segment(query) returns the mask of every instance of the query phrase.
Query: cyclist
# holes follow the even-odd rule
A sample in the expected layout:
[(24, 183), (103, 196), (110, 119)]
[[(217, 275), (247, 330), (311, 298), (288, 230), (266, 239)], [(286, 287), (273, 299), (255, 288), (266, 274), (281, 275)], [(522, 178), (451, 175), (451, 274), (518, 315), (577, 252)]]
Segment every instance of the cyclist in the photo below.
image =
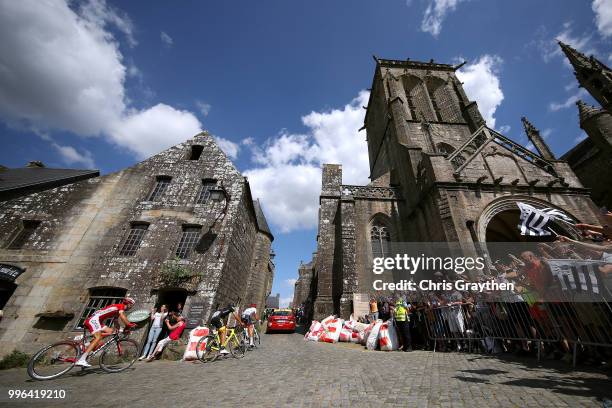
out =
[(87, 357), (92, 350), (94, 350), (101, 340), (104, 334), (108, 335), (112, 333), (113, 329), (103, 324), (106, 319), (113, 318), (119, 318), (123, 322), (125, 326), (131, 328), (136, 326), (136, 324), (129, 321), (124, 311), (131, 309), (135, 303), (134, 299), (127, 297), (119, 303), (109, 305), (96, 311), (86, 319), (84, 325), (94, 337), (94, 338), (75, 364), (75, 365), (83, 367), (90, 367), (91, 365), (86, 361)]
[(254, 322), (258, 320), (256, 304), (250, 304), (250, 306), (243, 311), (241, 317), (242, 322), (247, 328), (249, 339), (249, 346), (252, 347), (254, 346), (253, 341), (253, 334)]
[(224, 346), (226, 338), (226, 329), (224, 319), (228, 316), (233, 313), (237, 321), (241, 322), (240, 316), (238, 314), (235, 310), (235, 306), (230, 303), (225, 308), (218, 310), (214, 312), (211, 318), (211, 323), (217, 330), (219, 334), (220, 344), (221, 349), (219, 354), (227, 354), (229, 353)]

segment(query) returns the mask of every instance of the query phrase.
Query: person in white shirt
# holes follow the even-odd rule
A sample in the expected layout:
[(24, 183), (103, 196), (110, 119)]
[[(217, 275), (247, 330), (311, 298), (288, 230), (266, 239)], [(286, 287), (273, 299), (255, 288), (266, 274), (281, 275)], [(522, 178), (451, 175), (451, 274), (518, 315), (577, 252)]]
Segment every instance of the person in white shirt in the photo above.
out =
[(163, 323), (168, 314), (168, 308), (165, 304), (161, 306), (158, 312), (154, 307), (151, 311), (151, 318), (152, 322), (148, 336), (148, 338), (146, 342), (141, 356), (139, 360), (145, 359), (151, 352), (151, 355), (153, 351), (163, 327)]
[(254, 322), (258, 320), (257, 313), (256, 304), (252, 304), (247, 308), (243, 310), (242, 314), (241, 319), (247, 328), (249, 339), (249, 344), (252, 348), (254, 346), (253, 341), (253, 328)]

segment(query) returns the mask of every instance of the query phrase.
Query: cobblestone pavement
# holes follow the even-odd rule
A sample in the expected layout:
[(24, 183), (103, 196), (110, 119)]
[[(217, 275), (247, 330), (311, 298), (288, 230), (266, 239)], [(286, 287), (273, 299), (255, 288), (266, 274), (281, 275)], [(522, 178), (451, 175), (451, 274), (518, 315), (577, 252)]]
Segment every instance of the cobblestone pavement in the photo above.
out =
[[(139, 362), (129, 371), (117, 374), (106, 374), (93, 368), (81, 374), (77, 369), (60, 379), (44, 382), (30, 382), (24, 369), (0, 370), (0, 405), (9, 406), (149, 407), (220, 406), (247, 406), (282, 407), (286, 406), (307, 407), (369, 407), (373, 406), (406, 407), (602, 407), (602, 398), (612, 398), (612, 380), (603, 372), (571, 371), (566, 364), (547, 363), (545, 368), (537, 366), (534, 360), (503, 360), (482, 355), (417, 351), (411, 353), (366, 351), (357, 345), (304, 342), (300, 334), (263, 335), (262, 346), (241, 360), (230, 358), (207, 364), (187, 362), (158, 361), (150, 363)], [(66, 389), (66, 400), (27, 401), (18, 403), (7, 400), (7, 389), (52, 389)]]

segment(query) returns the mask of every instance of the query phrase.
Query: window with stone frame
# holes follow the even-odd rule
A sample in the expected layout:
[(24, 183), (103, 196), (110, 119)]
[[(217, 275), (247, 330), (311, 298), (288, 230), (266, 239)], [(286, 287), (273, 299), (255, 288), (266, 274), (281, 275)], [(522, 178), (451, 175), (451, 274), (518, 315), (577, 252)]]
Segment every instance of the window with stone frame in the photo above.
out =
[[(120, 303), (127, 293), (127, 290), (122, 288), (115, 288), (111, 287), (109, 288), (93, 288), (89, 290), (89, 298), (75, 325), (75, 330), (82, 330), (85, 320), (96, 311), (112, 304)], [(101, 323), (108, 326), (112, 325), (112, 319), (107, 319), (106, 321)]]
[(384, 257), (389, 256), (390, 252), (389, 244), (391, 239), (388, 228), (381, 224), (376, 224), (371, 227), (370, 236), (371, 241), (372, 253), (373, 258)]
[(184, 225), (183, 228), (182, 235), (175, 253), (176, 257), (183, 259), (188, 258), (190, 254), (197, 244), (200, 238), (201, 232), (201, 226), (193, 225)]
[(413, 76), (407, 76), (404, 81), (404, 85), (409, 109), (413, 120), (426, 121), (435, 121), (436, 119), (432, 110), (431, 107), (428, 93), (425, 85), (421, 79)]
[(160, 199), (164, 194), (172, 179), (170, 176), (157, 176), (155, 185), (149, 197), (148, 201), (156, 201)]
[(145, 234), (148, 228), (149, 224), (142, 222), (135, 222), (131, 224), (131, 227), (127, 235), (119, 252), (120, 256), (131, 256), (135, 255), (137, 251), (140, 247)]
[(207, 203), (210, 198), (211, 194), (211, 190), (212, 190), (217, 187), (217, 180), (213, 179), (203, 179), (202, 182), (202, 187), (199, 194), (197, 201), (197, 204), (203, 204)]
[(14, 249), (12, 250), (22, 249), (32, 235), (40, 225), (42, 221), (36, 220), (22, 220), (22, 225), (16, 233), (13, 238), (7, 246), (7, 249)]

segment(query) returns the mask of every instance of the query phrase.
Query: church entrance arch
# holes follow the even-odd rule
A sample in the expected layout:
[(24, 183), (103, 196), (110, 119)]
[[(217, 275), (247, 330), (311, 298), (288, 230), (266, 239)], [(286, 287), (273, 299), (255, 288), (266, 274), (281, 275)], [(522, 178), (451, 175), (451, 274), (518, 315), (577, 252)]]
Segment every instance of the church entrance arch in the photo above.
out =
[[(537, 208), (557, 208), (550, 203), (530, 197), (516, 196), (500, 198), (493, 202), (483, 211), (477, 225), (476, 231), (476, 235), (480, 244), (484, 242), (490, 255), (493, 260), (500, 256), (505, 256), (503, 248), (498, 245), (490, 245), (491, 243), (514, 242), (550, 242), (555, 241), (556, 235), (565, 235), (573, 238), (577, 238), (576, 231), (564, 223), (552, 220), (549, 224), (549, 228), (554, 232), (550, 235), (546, 236), (529, 236), (521, 235), (519, 228), (520, 220), (520, 211), (516, 202), (522, 202), (533, 206)], [(558, 209), (575, 218), (564, 209)]]

